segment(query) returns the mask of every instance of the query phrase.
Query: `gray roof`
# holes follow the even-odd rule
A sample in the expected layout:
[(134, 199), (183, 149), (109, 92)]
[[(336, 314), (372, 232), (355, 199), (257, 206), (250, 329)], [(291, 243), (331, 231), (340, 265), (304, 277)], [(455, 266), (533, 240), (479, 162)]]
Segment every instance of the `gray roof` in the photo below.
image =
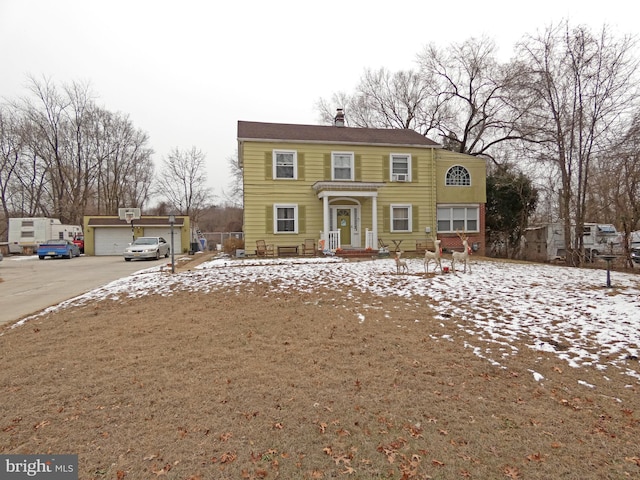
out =
[[(114, 216), (89, 216), (88, 226), (94, 227), (99, 226), (131, 226), (126, 221)], [(143, 216), (139, 219), (133, 221), (134, 225), (139, 226), (165, 226), (169, 225), (168, 216)], [(184, 217), (176, 216), (174, 224), (179, 229), (184, 223)]]
[(382, 129), (311, 125), (286, 124), (238, 121), (238, 141), (242, 142), (247, 140), (281, 142), (320, 143), (333, 143), (348, 144), (402, 146), (441, 148), (439, 144), (411, 129)]

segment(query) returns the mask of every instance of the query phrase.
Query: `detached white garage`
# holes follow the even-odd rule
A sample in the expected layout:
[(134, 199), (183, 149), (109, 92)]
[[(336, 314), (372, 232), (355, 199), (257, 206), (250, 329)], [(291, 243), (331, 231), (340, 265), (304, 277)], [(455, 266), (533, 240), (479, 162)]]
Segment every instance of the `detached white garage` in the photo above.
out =
[[(168, 216), (144, 216), (133, 221), (133, 226), (117, 216), (87, 216), (84, 220), (85, 246), (85, 254), (89, 255), (104, 256), (110, 255), (115, 256), (121, 256), (128, 245), (136, 238), (146, 236), (162, 237), (171, 245), (171, 227)], [(183, 254), (183, 245), (188, 246), (190, 238), (189, 217), (176, 216), (174, 226), (174, 254)]]
[(108, 255), (122, 255), (125, 249), (133, 240), (131, 229), (113, 228), (95, 228), (95, 256)]

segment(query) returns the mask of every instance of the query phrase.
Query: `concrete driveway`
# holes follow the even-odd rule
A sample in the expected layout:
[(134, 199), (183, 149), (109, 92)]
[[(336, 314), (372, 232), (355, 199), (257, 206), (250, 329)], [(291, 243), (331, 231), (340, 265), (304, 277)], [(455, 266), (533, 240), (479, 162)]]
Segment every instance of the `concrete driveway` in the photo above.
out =
[(125, 262), (122, 256), (83, 256), (71, 259), (53, 259), (39, 260), (37, 256), (6, 256), (0, 263), (0, 325), (7, 323), (38, 312), (43, 309), (87, 292), (122, 277), (141, 270), (170, 263), (170, 259)]

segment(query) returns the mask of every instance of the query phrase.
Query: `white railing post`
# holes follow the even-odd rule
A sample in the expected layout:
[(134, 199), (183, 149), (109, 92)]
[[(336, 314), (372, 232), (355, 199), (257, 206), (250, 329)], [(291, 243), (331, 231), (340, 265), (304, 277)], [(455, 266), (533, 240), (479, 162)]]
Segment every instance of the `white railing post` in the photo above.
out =
[(369, 248), (373, 249), (374, 247), (374, 233), (371, 229), (370, 231), (367, 227), (365, 235), (365, 248)]

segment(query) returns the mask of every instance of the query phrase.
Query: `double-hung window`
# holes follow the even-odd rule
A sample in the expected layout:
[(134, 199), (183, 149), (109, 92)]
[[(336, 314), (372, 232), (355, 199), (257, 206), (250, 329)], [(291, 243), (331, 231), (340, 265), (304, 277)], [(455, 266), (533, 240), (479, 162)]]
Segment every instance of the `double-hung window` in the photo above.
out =
[(355, 179), (354, 168), (354, 154), (350, 152), (332, 152), (332, 180), (347, 180), (351, 181)]
[(470, 232), (475, 232), (479, 231), (479, 208), (477, 205), (459, 206), (450, 206), (442, 205), (437, 207), (437, 225), (438, 233), (450, 233), (459, 231)]
[(393, 205), (393, 203), (390, 207), (391, 217), (391, 232), (412, 232), (412, 212), (411, 205)]
[(298, 206), (294, 204), (276, 204), (274, 207), (274, 233), (297, 233), (298, 229)]
[(391, 168), (391, 180), (398, 182), (406, 182), (411, 181), (411, 156), (407, 154), (391, 154), (390, 158)]
[(273, 150), (273, 178), (278, 179), (297, 179), (297, 152), (293, 151)]

